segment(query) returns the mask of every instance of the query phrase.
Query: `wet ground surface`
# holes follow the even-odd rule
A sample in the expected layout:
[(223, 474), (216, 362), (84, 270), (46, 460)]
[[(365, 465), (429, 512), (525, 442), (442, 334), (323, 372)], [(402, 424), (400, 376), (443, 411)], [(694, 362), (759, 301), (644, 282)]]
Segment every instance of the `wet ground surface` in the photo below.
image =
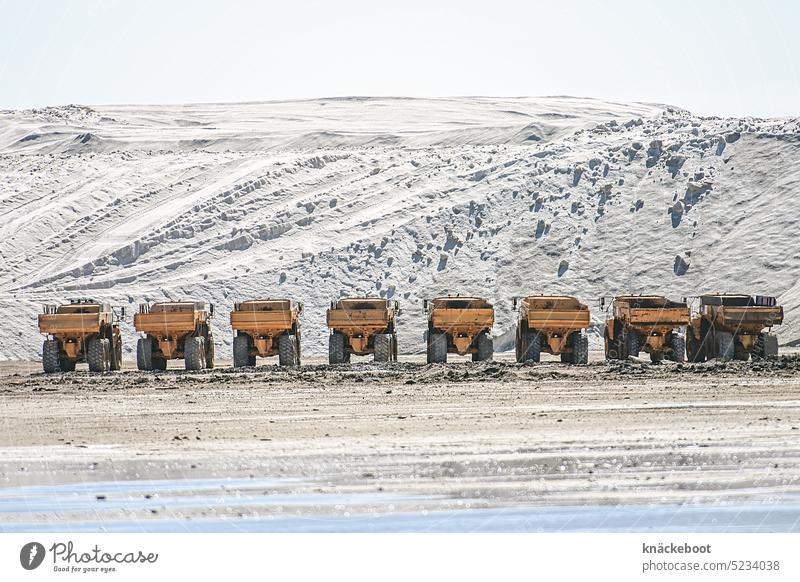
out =
[[(382, 493), (290, 493), (296, 482), (258, 479), (200, 479), (196, 480), (103, 482), (4, 489), (0, 494), (0, 517), (16, 517), (1, 527), (4, 532), (46, 531), (55, 532), (441, 532), (719, 532), (800, 532), (800, 495), (795, 494), (772, 498), (731, 503), (556, 506), (486, 506), (485, 500)], [(159, 518), (141, 519), (134, 516), (148, 511)], [(54, 518), (43, 523), (34, 518), (41, 515), (50, 515)], [(188, 511), (205, 516), (189, 518), (184, 516)], [(210, 513), (221, 513), (221, 517), (204, 517)]]
[(464, 362), (428, 366), (415, 361), (383, 366), (365, 363), (336, 367), (313, 363), (295, 371), (269, 366), (241, 371), (222, 368), (193, 374), (180, 370), (44, 376), (31, 364), (0, 365), (0, 531), (472, 531), (800, 531), (800, 359), (791, 356), (768, 362), (651, 365), (636, 361), (575, 367), (552, 363), (518, 365), (505, 361), (477, 364)]

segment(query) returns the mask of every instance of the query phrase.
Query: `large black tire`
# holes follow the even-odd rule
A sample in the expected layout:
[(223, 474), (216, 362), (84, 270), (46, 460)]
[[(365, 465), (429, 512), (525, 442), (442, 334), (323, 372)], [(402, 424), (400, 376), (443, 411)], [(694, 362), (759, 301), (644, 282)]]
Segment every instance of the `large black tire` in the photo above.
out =
[(212, 333), (211, 334), (210, 330), (206, 338), (204, 338), (205, 346), (205, 367), (209, 369), (213, 369), (214, 365), (215, 357), (215, 345)]
[(670, 337), (669, 342), (669, 346), (671, 350), (667, 355), (667, 359), (674, 362), (681, 363), (686, 362), (686, 343), (684, 338), (678, 334), (673, 333)]
[(626, 355), (624, 352), (625, 345), (621, 336), (622, 329), (620, 324), (615, 321), (614, 326), (615, 340), (610, 339), (608, 327), (607, 325), (604, 333), (605, 341), (605, 356), (607, 361), (612, 360), (622, 360), (626, 359)]
[(718, 359), (725, 361), (733, 359), (735, 352), (735, 343), (733, 334), (726, 332), (721, 332), (717, 331), (715, 334), (716, 338), (716, 354)]
[(433, 332), (428, 335), (429, 347), (429, 354), (428, 363), (447, 363), (447, 334)]
[(695, 338), (691, 328), (686, 331), (685, 347), (688, 362), (698, 363), (706, 361), (706, 353), (702, 341)]
[(676, 333), (672, 333), (667, 340), (667, 346), (670, 350), (667, 350), (666, 357), (669, 361), (674, 362), (682, 363), (686, 361), (686, 340), (680, 335)]
[(572, 349), (570, 363), (578, 365), (584, 365), (588, 364), (588, 357), (589, 347), (588, 336), (582, 332), (574, 332), (570, 337), (570, 341)]
[(604, 331), (604, 345), (605, 357), (606, 361), (614, 360), (615, 359), (619, 359), (618, 342), (609, 338), (609, 333), (607, 325)]
[(90, 372), (105, 372), (109, 370), (110, 366), (110, 357), (111, 347), (108, 338), (94, 338), (89, 341), (86, 350), (86, 358)]
[(251, 343), (251, 337), (243, 334), (234, 336), (233, 341), (233, 364), (235, 368), (254, 366), (256, 357), (250, 355)]
[(116, 371), (121, 370), (122, 366), (122, 342), (121, 337), (116, 337), (112, 335), (112, 339), (110, 340), (112, 344), (111, 354), (110, 369)]
[(393, 359), (394, 363), (398, 361), (398, 343), (397, 334), (393, 332), (391, 335), (392, 335)]
[(522, 352), (520, 362), (532, 362), (536, 363), (540, 362), (541, 348), (541, 336), (534, 331), (528, 330), (524, 334), (524, 349)]
[(649, 355), (651, 362), (651, 363), (658, 364), (663, 360), (665, 354), (661, 351), (650, 351)]
[(484, 331), (477, 335), (476, 341), (476, 352), (472, 354), (472, 362), (478, 362), (491, 361), (493, 357), (493, 340), (489, 334), (485, 331)]
[(632, 356), (639, 357), (640, 347), (639, 335), (634, 332), (628, 332), (625, 337), (625, 345), (626, 357)]
[(754, 357), (765, 358), (777, 358), (779, 350), (778, 339), (776, 335), (768, 332), (764, 332), (759, 334), (753, 354)]
[(62, 361), (61, 354), (61, 348), (59, 340), (55, 339), (48, 339), (43, 342), (42, 355), (43, 373), (56, 373), (64, 371), (61, 365)]
[(282, 334), (278, 339), (279, 361), (279, 366), (299, 366), (299, 359), (298, 342), (295, 334)]
[(704, 318), (701, 319), (700, 332), (700, 339), (698, 349), (698, 357), (697, 361), (707, 361), (713, 359), (716, 355), (715, 335), (710, 322)]
[(734, 359), (738, 361), (748, 361), (750, 358), (750, 352), (739, 342), (735, 340), (734, 347)]
[(153, 370), (153, 345), (152, 338), (148, 337), (143, 338), (139, 338), (137, 344), (137, 369), (144, 371), (148, 371)]
[(392, 361), (393, 352), (392, 339), (392, 334), (376, 334), (374, 337), (374, 354), (373, 352), (374, 362), (380, 362), (380, 363)]
[(333, 365), (347, 363), (349, 360), (349, 354), (346, 349), (346, 343), (347, 339), (345, 335), (335, 331), (329, 336), (329, 364)]
[(205, 338), (201, 336), (191, 336), (184, 339), (184, 349), (185, 369), (191, 371), (205, 369)]

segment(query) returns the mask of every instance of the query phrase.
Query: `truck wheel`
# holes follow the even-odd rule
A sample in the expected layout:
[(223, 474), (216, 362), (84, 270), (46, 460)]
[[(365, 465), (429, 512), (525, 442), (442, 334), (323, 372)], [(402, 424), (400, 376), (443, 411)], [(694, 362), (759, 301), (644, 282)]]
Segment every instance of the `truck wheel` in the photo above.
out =
[(748, 361), (750, 357), (750, 352), (746, 349), (744, 347), (741, 343), (734, 341), (734, 359), (738, 361)]
[(706, 353), (701, 340), (696, 339), (691, 329), (688, 329), (685, 342), (687, 357), (688, 361), (695, 363), (706, 362)]
[(521, 355), (521, 362), (532, 362), (536, 363), (540, 362), (541, 346), (541, 336), (534, 331), (527, 330), (523, 337), (524, 350)]
[(731, 360), (734, 356), (734, 335), (728, 332), (718, 332), (716, 334), (717, 346), (716, 353), (718, 358), (725, 361)]
[(447, 363), (447, 335), (443, 333), (430, 332), (428, 337), (429, 339), (429, 354), (428, 363)]
[(398, 360), (398, 344), (397, 335), (396, 333), (392, 333), (392, 361), (397, 362)]
[(349, 353), (346, 352), (346, 335), (334, 331), (329, 337), (329, 364), (333, 365), (347, 363), (349, 360)]
[(211, 332), (209, 331), (207, 338), (204, 338), (205, 348), (205, 367), (209, 369), (213, 369), (214, 365), (215, 355), (215, 346), (213, 336)]
[(233, 341), (233, 362), (234, 368), (237, 368), (255, 365), (255, 356), (250, 356), (250, 346), (251, 342), (249, 336), (243, 334), (234, 336)]
[(630, 356), (638, 357), (640, 351), (639, 336), (634, 332), (628, 332), (625, 337), (625, 346), (628, 358)]
[(59, 340), (55, 339), (43, 341), (42, 355), (43, 373), (57, 373), (63, 371), (61, 365), (62, 361), (61, 354), (61, 348)]
[(588, 336), (582, 332), (574, 332), (571, 337), (572, 350), (571, 364), (584, 365), (588, 364)]
[(112, 345), (111, 354), (110, 369), (116, 371), (120, 370), (122, 366), (122, 343), (121, 338), (117, 337), (115, 342), (113, 338), (110, 340)]
[(184, 348), (185, 370), (202, 370), (205, 366), (205, 344), (203, 336), (191, 336), (184, 339)]
[(140, 338), (137, 343), (137, 369), (144, 371), (148, 371), (153, 370), (153, 343), (152, 338), (148, 337)]
[(776, 335), (768, 332), (764, 332), (759, 334), (754, 353), (754, 357), (756, 354), (762, 358), (778, 358), (778, 339)]
[(606, 361), (614, 359), (618, 359), (618, 352), (616, 346), (617, 342), (610, 339), (607, 325), (604, 331), (604, 345), (605, 357)]
[(493, 357), (493, 340), (486, 331), (479, 333), (476, 339), (477, 347), (477, 352), (472, 354), (472, 358), (473, 362), (491, 361)]
[(86, 358), (90, 372), (105, 372), (109, 370), (110, 358), (110, 346), (107, 338), (94, 338), (88, 342)]
[(299, 358), (297, 348), (297, 340), (295, 334), (284, 334), (278, 337), (279, 361), (279, 366), (295, 366), (299, 365)]
[(672, 350), (667, 354), (667, 359), (674, 362), (681, 363), (685, 362), (686, 358), (686, 344), (684, 338), (677, 334), (671, 334), (670, 339), (669, 346)]
[(392, 357), (392, 334), (378, 334), (374, 336), (374, 362), (390, 362)]
[(707, 361), (713, 359), (715, 356), (715, 339), (712, 327), (704, 317), (701, 321), (700, 330), (700, 338), (697, 350), (698, 354), (698, 361)]
[(687, 361), (691, 362), (695, 362), (697, 357), (698, 357), (697, 348), (692, 330), (689, 328), (686, 332), (685, 343), (686, 349), (686, 353)]
[(649, 355), (650, 355), (650, 357), (651, 363), (656, 364), (660, 364), (664, 356), (663, 352), (659, 351), (651, 351)]

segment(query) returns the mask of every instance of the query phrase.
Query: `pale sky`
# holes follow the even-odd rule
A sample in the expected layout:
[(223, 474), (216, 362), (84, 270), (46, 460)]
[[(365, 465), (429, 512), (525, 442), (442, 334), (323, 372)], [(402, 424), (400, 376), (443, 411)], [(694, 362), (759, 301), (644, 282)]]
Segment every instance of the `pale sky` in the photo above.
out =
[(88, 104), (226, 102), (357, 95), (378, 96), (518, 96), (569, 95), (673, 104), (703, 115), (800, 116), (800, 2), (789, 0), (535, 1), (412, 0), (244, 1), (0, 0), (0, 109), (73, 103)]

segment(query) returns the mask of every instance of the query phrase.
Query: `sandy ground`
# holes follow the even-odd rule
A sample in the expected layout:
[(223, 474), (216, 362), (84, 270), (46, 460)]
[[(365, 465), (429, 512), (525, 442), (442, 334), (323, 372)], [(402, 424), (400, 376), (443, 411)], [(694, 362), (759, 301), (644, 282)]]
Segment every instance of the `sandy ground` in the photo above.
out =
[[(461, 362), (429, 366), (415, 361), (382, 366), (366, 363), (338, 368), (312, 362), (295, 371), (269, 366), (238, 372), (225, 368), (193, 374), (177, 369), (157, 374), (128, 371), (97, 376), (83, 372), (46, 378), (35, 363), (3, 364), (0, 376), (0, 495), (19, 497), (36, 488), (94, 481), (92, 504), (114, 501), (114, 482), (132, 481), (242, 478), (245, 485), (218, 489), (214, 495), (252, 494), (297, 496), (390, 495), (389, 510), (432, 508), (558, 505), (654, 504), (768, 501), (800, 492), (800, 361), (795, 354), (772, 362), (649, 365), (637, 362), (604, 364), (595, 353), (588, 367), (572, 367), (553, 362), (517, 366), (501, 355), (503, 361), (481, 364)], [(167, 502), (156, 509), (121, 503), (103, 517), (116, 519), (177, 518), (228, 515), (269, 515), (288, 511), (283, 504), (254, 505), (229, 501), (215, 508)], [(93, 506), (47, 507), (0, 513), (0, 523), (96, 518)], [(338, 504), (326, 508), (312, 500), (291, 510), (296, 514), (342, 510)], [(155, 490), (137, 489), (135, 495), (158, 496)], [(179, 496), (196, 495), (204, 487), (197, 486)]]

